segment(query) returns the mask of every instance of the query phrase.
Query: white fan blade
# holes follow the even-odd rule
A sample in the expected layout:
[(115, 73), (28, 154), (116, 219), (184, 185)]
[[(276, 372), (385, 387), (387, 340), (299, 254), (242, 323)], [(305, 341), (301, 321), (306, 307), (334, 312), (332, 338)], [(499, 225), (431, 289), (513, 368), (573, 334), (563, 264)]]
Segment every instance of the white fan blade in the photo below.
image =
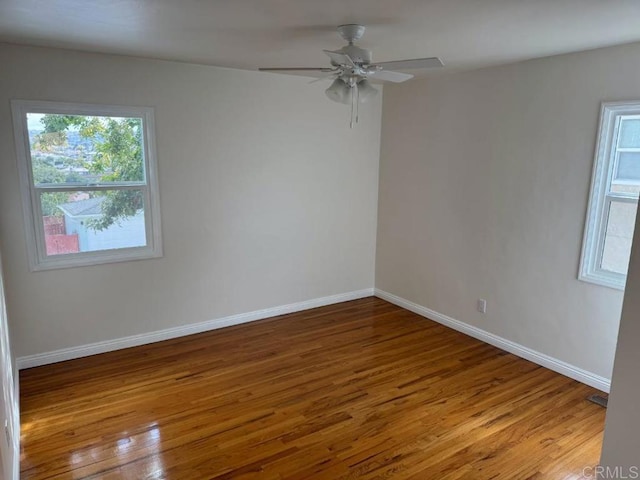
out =
[(404, 73), (382, 70), (378, 70), (368, 74), (368, 77), (375, 80), (389, 81), (391, 82), (398, 83), (406, 81), (414, 77), (413, 75)]
[(336, 73), (327, 73), (329, 74), (325, 74), (315, 79), (308, 82), (310, 84), (329, 79), (331, 79), (335, 78), (339, 75)]
[(348, 55), (341, 52), (325, 50), (322, 51), (327, 54), (330, 58), (333, 63), (339, 66), (346, 65), (350, 67), (355, 68), (356, 66), (352, 59)]
[(338, 73), (336, 72), (333, 72), (329, 73), (325, 73), (324, 75), (320, 75), (319, 77), (314, 79), (309, 82), (309, 84), (313, 83), (320, 82), (323, 80), (329, 80), (329, 79), (333, 80), (333, 79), (338, 77)]
[(393, 61), (377, 63), (376, 66), (380, 66), (384, 69), (397, 69), (401, 70), (410, 69), (414, 69), (435, 68), (444, 66), (443, 62), (437, 57), (430, 58), (414, 59), (405, 60)]
[(334, 70), (329, 68), (323, 67), (269, 67), (267, 68), (259, 68), (258, 71), (274, 72), (297, 71), (314, 71), (327, 72)]

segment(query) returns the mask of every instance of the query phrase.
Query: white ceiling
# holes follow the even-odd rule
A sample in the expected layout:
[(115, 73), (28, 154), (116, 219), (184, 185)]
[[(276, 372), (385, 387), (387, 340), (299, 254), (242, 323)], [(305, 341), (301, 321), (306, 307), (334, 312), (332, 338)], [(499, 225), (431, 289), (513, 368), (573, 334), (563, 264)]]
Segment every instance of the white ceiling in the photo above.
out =
[(338, 48), (345, 43), (335, 32), (335, 25), (346, 23), (363, 23), (369, 27), (359, 45), (372, 49), (376, 61), (436, 56), (442, 57), (449, 70), (468, 69), (569, 52), (640, 41), (640, 0), (0, 0), (0, 41), (177, 60), (253, 70), (261, 66), (326, 66), (328, 61), (320, 50)]

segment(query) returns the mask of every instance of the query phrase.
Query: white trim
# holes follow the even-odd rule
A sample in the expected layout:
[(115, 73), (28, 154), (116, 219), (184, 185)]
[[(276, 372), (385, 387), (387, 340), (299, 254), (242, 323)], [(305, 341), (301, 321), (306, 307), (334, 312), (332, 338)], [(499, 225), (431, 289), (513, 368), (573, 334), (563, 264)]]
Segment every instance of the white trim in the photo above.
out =
[[(17, 158), (30, 271), (37, 271), (163, 257), (159, 192), (157, 173), (158, 167), (155, 140), (154, 108), (144, 107), (39, 101), (11, 100)], [(42, 187), (36, 186), (33, 180), (27, 117), (27, 113), (50, 113), (141, 118), (144, 130), (143, 139), (143, 164), (145, 175), (145, 181), (94, 185), (77, 185), (65, 184)], [(144, 197), (144, 210), (146, 246), (76, 253), (72, 254), (48, 256), (46, 251), (40, 199), (40, 193), (47, 191), (124, 190), (139, 189)]]
[(375, 296), (460, 332), (487, 343), (556, 372), (605, 392), (609, 392), (611, 380), (529, 348), (453, 318), (447, 316), (380, 289), (375, 288)]
[(637, 199), (625, 198), (629, 195), (611, 195), (610, 186), (614, 180), (614, 173), (618, 160), (618, 138), (619, 128), (622, 117), (634, 116), (638, 117), (640, 113), (640, 101), (629, 101), (627, 102), (604, 102), (601, 106), (600, 121), (596, 145), (588, 206), (584, 232), (578, 279), (616, 289), (624, 290), (626, 279), (626, 275), (602, 269), (600, 266), (603, 254), (610, 204), (614, 196), (616, 201), (632, 201), (637, 203)]
[(366, 289), (328, 296), (295, 303), (238, 314), (198, 323), (192, 324), (105, 341), (17, 358), (17, 369), (24, 369), (63, 361), (166, 340), (264, 319), (277, 316), (362, 298), (373, 296), (374, 292), (373, 288)]
[(603, 377), (470, 325), (442, 314), (380, 289), (369, 288), (360, 290), (229, 316), (203, 322), (100, 342), (17, 358), (17, 369), (24, 369), (107, 352), (185, 336), (301, 311), (367, 297), (374, 295), (382, 299), (460, 332), (509, 352), (513, 354), (600, 390), (609, 392), (611, 380)]

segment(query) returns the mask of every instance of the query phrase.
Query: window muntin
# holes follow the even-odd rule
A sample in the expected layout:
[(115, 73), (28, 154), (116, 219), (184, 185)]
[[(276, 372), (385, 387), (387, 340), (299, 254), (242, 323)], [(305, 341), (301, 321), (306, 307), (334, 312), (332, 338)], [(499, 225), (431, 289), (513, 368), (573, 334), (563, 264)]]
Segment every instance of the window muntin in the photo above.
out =
[(640, 191), (640, 103), (603, 103), (596, 154), (579, 279), (623, 290), (625, 284), (634, 230), (638, 199)]
[(153, 125), (153, 110), (148, 108), (13, 101), (13, 109), (31, 270), (68, 267), (162, 256)]

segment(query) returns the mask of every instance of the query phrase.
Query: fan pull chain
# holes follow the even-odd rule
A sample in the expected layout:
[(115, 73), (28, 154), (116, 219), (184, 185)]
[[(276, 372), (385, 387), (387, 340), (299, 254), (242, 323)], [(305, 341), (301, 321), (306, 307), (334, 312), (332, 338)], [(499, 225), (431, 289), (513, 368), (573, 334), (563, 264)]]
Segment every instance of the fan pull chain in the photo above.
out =
[(359, 96), (359, 88), (357, 82), (355, 86), (356, 90), (356, 124), (358, 123), (359, 119), (359, 103), (360, 105)]
[(351, 92), (351, 103), (350, 122), (350, 128), (353, 129), (354, 125), (354, 111), (355, 107), (354, 106), (355, 94), (353, 88), (355, 88), (356, 87), (352, 87)]
[(354, 123), (357, 124), (359, 119), (359, 91), (357, 83), (354, 83), (352, 88), (351, 97), (351, 115), (350, 126), (351, 130), (354, 127)]

